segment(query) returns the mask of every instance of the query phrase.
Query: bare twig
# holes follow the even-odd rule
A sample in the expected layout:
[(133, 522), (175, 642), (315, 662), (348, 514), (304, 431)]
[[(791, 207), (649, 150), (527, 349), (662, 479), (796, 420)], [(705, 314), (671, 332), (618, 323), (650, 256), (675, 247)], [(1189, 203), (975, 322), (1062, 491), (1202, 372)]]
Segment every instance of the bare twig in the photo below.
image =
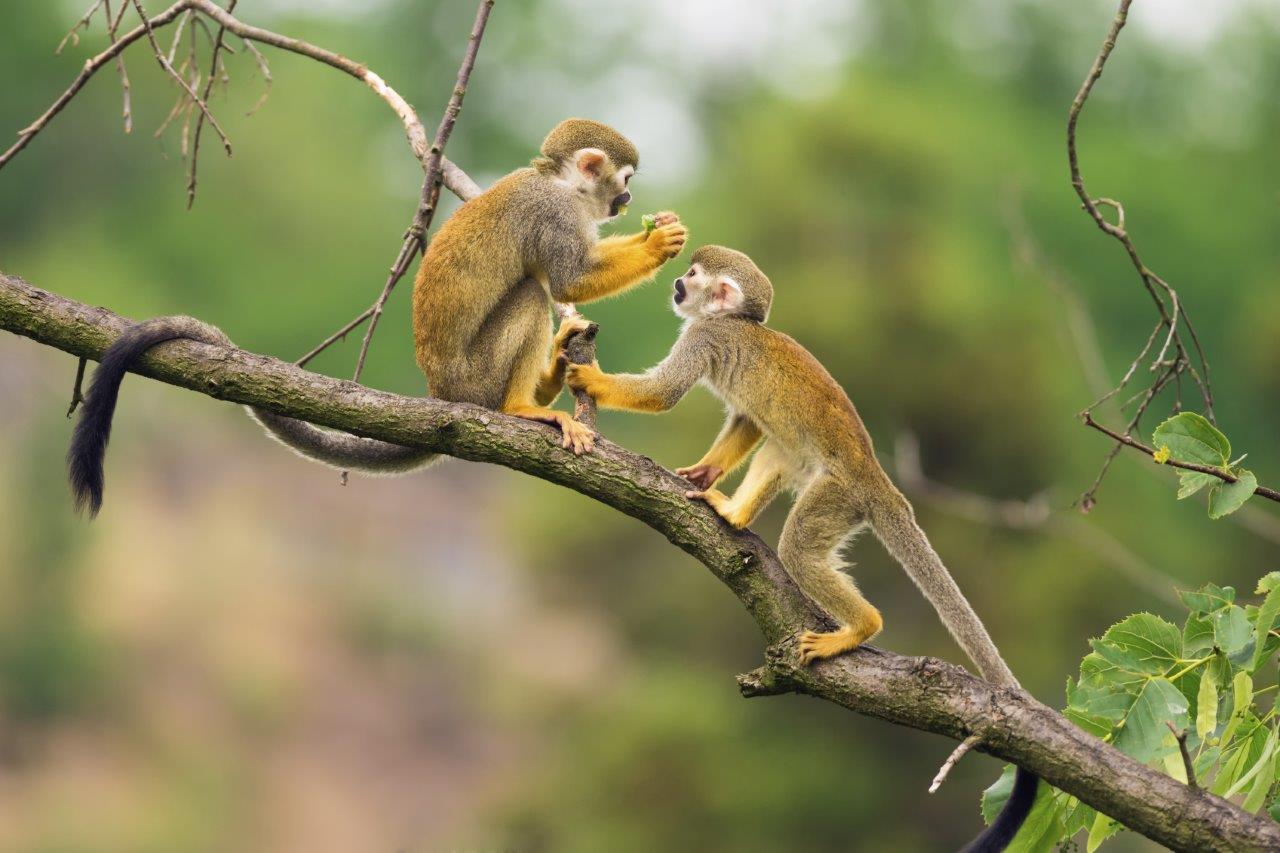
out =
[[(119, 54), (115, 58), (117, 69), (120, 79), (122, 94), (122, 114), (124, 133), (129, 134), (132, 130), (131, 91), (131, 87), (123, 55)], [(120, 10), (118, 16), (112, 17), (110, 0), (105, 0), (105, 13), (108, 23), (108, 31), (109, 39), (112, 44), (116, 42), (118, 28), (127, 7), (127, 0), (120, 0)]]
[(965, 738), (952, 752), (940, 768), (927, 791), (931, 794), (936, 793), (946, 779), (951, 770), (965, 754), (981, 741), (981, 734), (975, 733)]
[(78, 358), (77, 370), (73, 386), (72, 394), (69, 406), (66, 413), (67, 418), (70, 418), (84, 399), (83, 394), (83, 382), (85, 374), (87, 361), (85, 357)]
[(1171, 721), (1165, 720), (1166, 725), (1173, 734), (1177, 742), (1183, 763), (1188, 787), (1193, 790), (1198, 789), (1198, 784), (1193, 761), (1187, 747), (1188, 732), (1184, 730), (1178, 730)]
[[(197, 174), (200, 143), (205, 117), (203, 110), (196, 118), (191, 140), (191, 151), (186, 191), (188, 210), (193, 206), (197, 187)], [(210, 69), (202, 97), (207, 102), (211, 95), (218, 78), (218, 71), (221, 60), (221, 53), (224, 47), (226, 29), (225, 25), (220, 25), (214, 37)], [(233, 12), (239, 0), (228, 0), (227, 13)]]
[[(429, 154), (425, 131), (416, 113), (404, 98), (368, 67), (341, 55), (301, 40), (243, 23), (211, 0), (180, 0), (151, 18), (149, 22), (121, 35), (104, 51), (90, 59), (65, 92), (38, 118), (19, 133), (17, 141), (0, 156), (0, 169), (7, 165), (75, 97), (88, 81), (103, 65), (117, 57), (127, 47), (153, 30), (167, 25), (188, 9), (195, 9), (239, 37), (302, 55), (339, 70), (362, 82), (376, 94), (396, 113), (404, 127), (412, 151), (425, 170)], [(441, 174), (444, 185), (464, 200), (480, 193), (478, 185), (463, 171), (446, 158), (441, 158)], [(131, 0), (122, 0), (122, 11)]]
[[(88, 10), (77, 20), (59, 43), (54, 52), (59, 56), (69, 41), (73, 47), (79, 44), (79, 30), (88, 28), (92, 18), (96, 11), (103, 6), (105, 0), (95, 0)], [(110, 13), (109, 9), (105, 12), (110, 23)]]
[(196, 104), (220, 138), (227, 156), (232, 156), (231, 142), (202, 98), (171, 64), (161, 49), (155, 37), (152, 25), (140, 0), (130, 0), (142, 21), (145, 32), (156, 58), (162, 69), (174, 79), (192, 101)]
[(358, 382), (362, 373), (367, 353), (389, 295), (408, 268), (411, 261), (426, 245), (426, 236), (438, 204), (443, 152), (460, 112), (471, 73), (474, 67), (480, 43), (495, 0), (480, 0), (476, 15), (456, 81), (437, 130), (426, 163), (426, 176), (422, 187), (420, 203), (406, 234), (404, 242), (381, 292), (374, 304), (368, 327), (358, 355), (353, 380)]
[[(207, 395), (385, 441), (509, 467), (570, 488), (644, 522), (707, 566), (753, 616), (767, 645), (765, 665), (739, 680), (744, 690), (757, 694), (792, 692), (814, 695), (855, 711), (959, 740), (981, 730), (985, 737), (975, 748), (1016, 764), (1138, 832), (1178, 851), (1227, 851), (1280, 848), (1280, 825), (1201, 789), (1196, 790), (1126, 756), (1020, 690), (995, 687), (950, 664), (931, 658), (907, 657), (869, 646), (813, 666), (799, 667), (794, 649), (798, 632), (827, 625), (823, 615), (794, 584), (774, 552), (751, 532), (733, 530), (708, 508), (684, 497), (688, 482), (642, 457), (601, 439), (592, 454), (578, 457), (563, 450), (552, 428), (470, 405), (394, 395), (309, 373), (278, 360), (230, 348), (174, 340), (153, 350), (139, 362), (138, 372)], [(126, 318), (39, 290), (15, 278), (0, 275), (0, 327), (78, 356), (95, 358), (131, 324)]]

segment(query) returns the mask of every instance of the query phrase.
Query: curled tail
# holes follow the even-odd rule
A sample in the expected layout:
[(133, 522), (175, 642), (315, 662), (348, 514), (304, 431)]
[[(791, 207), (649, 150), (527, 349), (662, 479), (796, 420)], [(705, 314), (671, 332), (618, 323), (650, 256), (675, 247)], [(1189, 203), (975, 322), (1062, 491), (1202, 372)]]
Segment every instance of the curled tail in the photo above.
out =
[[(87, 508), (91, 517), (96, 516), (102, 505), (104, 489), (104, 461), (120, 387), (125, 374), (143, 354), (156, 345), (173, 339), (187, 339), (215, 345), (231, 346), (231, 342), (221, 330), (190, 317), (169, 315), (142, 322), (129, 328), (104, 352), (85, 397), (67, 456), (70, 482), (77, 511)], [(340, 468), (371, 473), (402, 473), (431, 464), (440, 454), (319, 428), (307, 423), (248, 406), (250, 413), (271, 435), (303, 456)]]
[[(1019, 683), (1001, 656), (982, 623), (916, 522), (911, 504), (890, 485), (887, 497), (872, 507), (870, 524), (877, 536), (931, 603), (943, 623), (978, 669), (983, 678), (997, 685), (1020, 689)], [(962, 853), (996, 853), (1006, 848), (1027, 818), (1036, 796), (1038, 777), (1019, 767), (1016, 772), (1013, 790), (1005, 805), (995, 819), (982, 833), (963, 849)]]

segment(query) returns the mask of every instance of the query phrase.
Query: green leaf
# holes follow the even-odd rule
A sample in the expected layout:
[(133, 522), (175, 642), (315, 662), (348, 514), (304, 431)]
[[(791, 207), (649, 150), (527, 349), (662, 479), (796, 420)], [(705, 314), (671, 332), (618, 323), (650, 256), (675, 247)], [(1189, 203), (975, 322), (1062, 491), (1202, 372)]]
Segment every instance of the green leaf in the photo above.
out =
[(1179, 590), (1178, 595), (1185, 605), (1192, 611), (1210, 612), (1232, 604), (1235, 599), (1235, 591), (1233, 587), (1221, 587), (1212, 583), (1208, 583), (1195, 592)]
[(1253, 692), (1252, 679), (1246, 671), (1240, 671), (1235, 676), (1232, 683), (1233, 693), (1233, 709), (1221, 739), (1224, 747), (1229, 743), (1237, 728), (1244, 719), (1248, 712), (1252, 701)]
[(1004, 806), (1010, 796), (1013, 785), (1016, 768), (1011, 764), (1006, 764), (997, 780), (985, 789), (981, 797), (981, 811), (984, 822), (989, 825)]
[(1188, 618), (1183, 631), (1183, 654), (1189, 656), (1201, 655), (1213, 649), (1214, 645), (1214, 626), (1212, 617), (1193, 612)]
[(1270, 593), (1275, 588), (1280, 587), (1280, 571), (1272, 571), (1260, 578), (1255, 591), (1256, 594), (1262, 595)]
[(1177, 494), (1177, 499), (1182, 500), (1196, 494), (1206, 486), (1218, 481), (1218, 478), (1206, 473), (1184, 469), (1178, 469), (1179, 481), (1179, 488)]
[(1158, 425), (1153, 433), (1152, 442), (1155, 447), (1167, 446), (1173, 458), (1181, 461), (1221, 467), (1229, 464), (1231, 457), (1231, 448), (1226, 436), (1201, 415), (1191, 412), (1182, 412)]
[(1161, 744), (1163, 753), (1162, 759), (1165, 766), (1165, 771), (1168, 775), (1184, 784), (1188, 781), (1184, 762), (1183, 762), (1177, 738), (1172, 731), (1168, 731), (1167, 727)]
[(1215, 677), (1207, 671), (1201, 678), (1196, 705), (1196, 733), (1202, 740), (1208, 738), (1217, 728), (1218, 692)]
[(1050, 853), (1055, 849), (1063, 831), (1063, 814), (1065, 797), (1055, 796), (1054, 789), (1042, 780), (1037, 789), (1036, 798), (1025, 821), (1012, 841), (1006, 849), (1007, 853)]
[(1214, 614), (1214, 625), (1215, 645), (1229, 656), (1241, 650), (1249, 639), (1251, 633), (1249, 623), (1243, 608), (1232, 605)]
[[(1229, 798), (1239, 793), (1247, 785), (1261, 777), (1264, 773), (1271, 774), (1277, 741), (1277, 737), (1275, 731), (1267, 731), (1261, 754), (1257, 755), (1256, 760), (1252, 755), (1252, 747), (1246, 762), (1253, 760), (1247, 772), (1240, 776), (1238, 780), (1227, 789), (1223, 796)], [(1267, 788), (1274, 779), (1273, 774), (1267, 783)]]
[(1152, 678), (1146, 684), (1116, 734), (1115, 746), (1138, 761), (1145, 762), (1154, 757), (1160, 750), (1164, 736), (1168, 729), (1166, 723), (1172, 723), (1175, 728), (1180, 730), (1186, 728), (1188, 720), (1188, 702), (1174, 684), (1163, 678)]
[(1236, 511), (1253, 495), (1257, 487), (1256, 475), (1245, 469), (1235, 469), (1231, 473), (1238, 478), (1234, 483), (1219, 483), (1209, 491), (1209, 518), (1219, 519)]
[(1098, 813), (1088, 835), (1087, 848), (1088, 853), (1093, 853), (1106, 840), (1118, 832), (1122, 825), (1101, 813)]
[(1100, 640), (1090, 644), (1098, 651), (1098, 644), (1118, 651), (1124, 659), (1139, 667), (1139, 671), (1151, 674), (1163, 673), (1180, 660), (1183, 652), (1182, 635), (1178, 628), (1168, 621), (1149, 613), (1140, 613), (1130, 616), (1108, 629)]
[(1258, 611), (1254, 628), (1255, 644), (1253, 659), (1250, 671), (1256, 672), (1262, 664), (1266, 657), (1266, 641), (1277, 617), (1280, 613), (1280, 588), (1274, 588), (1268, 594)]
[(1268, 812), (1273, 819), (1280, 822), (1280, 796), (1275, 800), (1274, 800), (1268, 808)]
[(1262, 805), (1269, 790), (1275, 780), (1276, 753), (1273, 747), (1271, 752), (1260, 765), (1258, 774), (1254, 779), (1243, 803), (1242, 808), (1251, 813), (1256, 813)]

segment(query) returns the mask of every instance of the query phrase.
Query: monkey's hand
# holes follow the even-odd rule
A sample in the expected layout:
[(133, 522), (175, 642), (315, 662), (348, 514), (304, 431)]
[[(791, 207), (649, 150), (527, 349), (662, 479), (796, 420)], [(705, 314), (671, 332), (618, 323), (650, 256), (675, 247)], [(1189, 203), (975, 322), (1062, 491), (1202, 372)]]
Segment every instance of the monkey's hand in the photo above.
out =
[(738, 530), (747, 527), (745, 520), (735, 518), (729, 511), (730, 498), (719, 490), (712, 488), (703, 490), (686, 492), (686, 497), (692, 500), (699, 500), (706, 503), (727, 522)]
[[(680, 254), (688, 238), (688, 229), (675, 218), (674, 220), (657, 226), (646, 236), (645, 248), (664, 262)], [(661, 216), (675, 217), (674, 213), (664, 212)]]
[(713, 465), (703, 463), (699, 463), (693, 466), (677, 468), (675, 473), (683, 477), (701, 490), (710, 489), (724, 474), (723, 469)]
[(572, 315), (563, 319), (554, 338), (553, 345), (554, 352), (553, 359), (562, 352), (567, 341), (573, 334), (586, 331), (591, 326), (591, 321), (580, 315)]
[(653, 215), (653, 223), (655, 228), (678, 223), (680, 220), (677, 214), (671, 211), (661, 211)]
[(583, 391), (593, 398), (599, 397), (607, 381), (607, 376), (596, 363), (584, 364), (568, 363), (565, 367), (565, 382), (573, 391)]

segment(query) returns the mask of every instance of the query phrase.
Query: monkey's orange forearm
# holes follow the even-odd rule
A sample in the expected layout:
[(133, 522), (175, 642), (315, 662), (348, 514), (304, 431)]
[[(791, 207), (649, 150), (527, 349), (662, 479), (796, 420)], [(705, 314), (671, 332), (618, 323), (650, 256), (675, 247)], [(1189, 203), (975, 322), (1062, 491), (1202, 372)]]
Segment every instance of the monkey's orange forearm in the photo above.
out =
[(567, 285), (562, 295), (563, 301), (572, 302), (588, 302), (618, 293), (647, 279), (665, 262), (666, 256), (653, 250), (647, 242), (637, 243), (611, 242), (606, 240), (597, 244), (594, 251), (594, 262), (590, 271), (581, 278)]
[(648, 382), (645, 377), (604, 374), (600, 373), (591, 377), (586, 387), (587, 393), (594, 398), (598, 406), (610, 409), (656, 413), (668, 410), (672, 404), (668, 399), (668, 395), (662, 394), (656, 383)]

